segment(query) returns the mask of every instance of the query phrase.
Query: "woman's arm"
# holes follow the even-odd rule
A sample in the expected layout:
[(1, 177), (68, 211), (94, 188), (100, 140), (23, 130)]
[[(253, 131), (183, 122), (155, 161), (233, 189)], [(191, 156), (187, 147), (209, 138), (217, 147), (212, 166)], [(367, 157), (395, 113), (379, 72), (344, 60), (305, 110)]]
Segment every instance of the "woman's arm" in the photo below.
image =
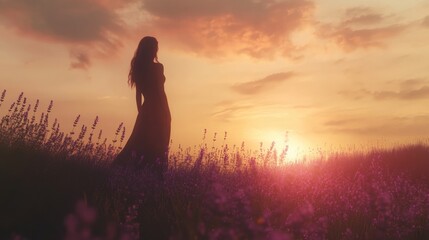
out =
[(142, 96), (141, 92), (137, 86), (136, 88), (136, 99), (137, 109), (139, 113), (141, 108), (142, 102)]

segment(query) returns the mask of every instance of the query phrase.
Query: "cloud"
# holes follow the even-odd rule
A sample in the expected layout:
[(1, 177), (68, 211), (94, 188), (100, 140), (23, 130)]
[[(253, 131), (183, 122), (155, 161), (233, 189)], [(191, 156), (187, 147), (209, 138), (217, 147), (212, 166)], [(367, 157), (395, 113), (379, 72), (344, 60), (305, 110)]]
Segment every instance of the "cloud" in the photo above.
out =
[(342, 126), (347, 125), (351, 123), (354, 123), (360, 120), (361, 119), (355, 118), (350, 118), (346, 119), (335, 119), (329, 120), (324, 123), (325, 126)]
[[(333, 125), (326, 125), (320, 129), (324, 132), (346, 134), (351, 134), (369, 136), (424, 136), (429, 134), (429, 115), (421, 115), (419, 116), (391, 117), (373, 119), (375, 118), (367, 118), (361, 117), (360, 119), (356, 119), (356, 121), (350, 121), (348, 122), (345, 118), (343, 124)], [(342, 121), (337, 119), (336, 121)]]
[(423, 20), (422, 25), (425, 27), (429, 28), (429, 16), (426, 16)]
[(121, 44), (120, 39), (120, 35), (125, 33), (125, 28), (116, 11), (129, 1), (107, 0), (46, 0), (42, 1), (26, 0), (2, 0), (0, 3), (0, 23), (9, 27), (15, 30), (20, 34), (24, 36), (42, 41), (58, 42), (72, 49), (77, 46), (81, 48), (86, 48), (86, 53), (77, 53), (72, 50), (71, 57), (71, 67), (84, 69), (90, 66), (90, 56), (92, 52), (110, 53), (116, 50)]
[(390, 91), (383, 91), (373, 92), (372, 94), (374, 98), (378, 100), (393, 99), (409, 100), (422, 99), (429, 99), (429, 86), (424, 86), (422, 87), (410, 90)]
[(72, 62), (70, 63), (70, 67), (74, 69), (87, 69), (90, 67), (91, 63), (90, 59), (87, 53), (80, 51), (74, 50), (70, 52), (70, 57), (72, 58)]
[(234, 120), (238, 118), (241, 118), (243, 113), (248, 110), (252, 110), (256, 107), (252, 105), (231, 105), (229, 106), (219, 106), (218, 108), (212, 115), (213, 118), (219, 119), (223, 121), (229, 121)]
[(231, 87), (232, 89), (233, 90), (241, 94), (248, 95), (253, 95), (258, 94), (270, 88), (277, 87), (275, 86), (289, 79), (293, 76), (293, 72), (284, 72), (282, 73), (278, 73), (270, 75), (262, 79), (257, 80), (243, 83), (236, 84)]
[(401, 81), (400, 80), (399, 84), (402, 89), (410, 89), (418, 87), (423, 85), (427, 83), (427, 81), (423, 79), (409, 79)]
[(346, 11), (343, 20), (337, 24), (329, 24), (321, 25), (319, 34), (321, 37), (334, 40), (337, 44), (346, 51), (352, 51), (363, 48), (364, 49), (376, 47), (383, 47), (388, 40), (398, 35), (406, 29), (405, 25), (396, 23), (385, 24), (387, 17), (380, 14), (369, 8), (352, 8), (347, 10)]
[(326, 109), (316, 113), (308, 115), (304, 121), (308, 121), (308, 127), (315, 133), (342, 134), (349, 136), (380, 137), (381, 136), (387, 137), (408, 136), (424, 136), (429, 134), (429, 114), (413, 115), (398, 115), (394, 113), (390, 114), (373, 112), (367, 108), (363, 108), (359, 109), (355, 108), (336, 108), (334, 109)]
[(357, 90), (342, 90), (337, 93), (347, 98), (354, 100), (359, 100), (368, 96), (369, 95), (371, 95), (371, 93), (369, 90), (365, 89), (361, 89)]
[(224, 122), (239, 121), (243, 120), (248, 121), (252, 119), (257, 119), (257, 121), (266, 121), (266, 119), (271, 119), (270, 121), (272, 122), (277, 120), (284, 123), (286, 120), (284, 119), (290, 119), (290, 116), (297, 112), (304, 111), (309, 108), (316, 108), (311, 106), (305, 106), (287, 105), (274, 102), (259, 101), (254, 99), (241, 99), (243, 100), (224, 101), (220, 102), (212, 107), (213, 111), (211, 117), (217, 120), (224, 121)]
[(111, 9), (97, 1), (89, 0), (46, 0), (42, 2), (31, 0), (4, 0), (0, 2), (1, 19), (5, 23), (28, 35), (45, 38), (52, 40), (79, 43), (97, 41), (109, 41), (109, 34), (116, 34), (122, 30), (121, 23), (119, 17), (115, 14), (114, 9)]
[(357, 24), (366, 25), (370, 25), (382, 22), (383, 18), (384, 19), (383, 15), (380, 14), (375, 12), (372, 9), (368, 8), (357, 7), (353, 8), (347, 9), (345, 15), (346, 15), (346, 19), (344, 20), (342, 24), (348, 25)]
[(346, 90), (338, 92), (339, 94), (351, 99), (356, 100), (362, 99), (366, 97), (370, 97), (376, 100), (386, 100), (391, 99), (406, 100), (410, 100), (429, 99), (429, 85), (424, 85), (428, 82), (422, 79), (410, 79), (398, 82), (400, 89), (396, 91), (388, 90), (371, 91), (367, 89), (353, 90)]
[(346, 50), (351, 51), (360, 48), (380, 47), (383, 46), (385, 41), (397, 35), (404, 30), (404, 27), (400, 25), (392, 25), (390, 26), (377, 28), (365, 29), (354, 29), (347, 27), (342, 27), (338, 28), (334, 33), (333, 31), (332, 37), (336, 39), (337, 44)]
[(312, 21), (314, 6), (313, 2), (306, 0), (286, 0), (280, 1), (268, 0), (264, 1), (246, 0), (185, 0), (181, 1), (173, 0), (142, 0), (144, 8), (152, 17), (145, 27), (157, 32), (165, 38), (175, 42), (176, 46), (184, 50), (207, 56), (222, 56), (233, 53), (243, 54), (258, 58), (269, 58), (278, 54), (285, 55), (292, 55), (297, 50), (290, 39), (290, 35)]

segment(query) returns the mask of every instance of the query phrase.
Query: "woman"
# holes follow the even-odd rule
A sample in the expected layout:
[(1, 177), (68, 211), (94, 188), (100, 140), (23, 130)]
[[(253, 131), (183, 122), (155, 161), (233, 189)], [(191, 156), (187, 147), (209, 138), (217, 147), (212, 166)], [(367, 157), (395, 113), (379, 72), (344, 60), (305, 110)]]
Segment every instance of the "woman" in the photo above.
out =
[[(114, 163), (123, 164), (128, 164), (132, 163), (151, 168), (160, 174), (167, 169), (168, 157), (168, 148), (170, 137), (171, 116), (164, 88), (165, 79), (163, 65), (157, 60), (158, 43), (155, 37), (146, 36), (142, 38), (133, 57), (128, 77), (128, 82), (131, 87), (136, 87), (136, 99), (138, 114), (132, 133), (128, 141), (122, 150), (116, 158)], [(144, 97), (144, 102), (142, 106), (142, 94)]]

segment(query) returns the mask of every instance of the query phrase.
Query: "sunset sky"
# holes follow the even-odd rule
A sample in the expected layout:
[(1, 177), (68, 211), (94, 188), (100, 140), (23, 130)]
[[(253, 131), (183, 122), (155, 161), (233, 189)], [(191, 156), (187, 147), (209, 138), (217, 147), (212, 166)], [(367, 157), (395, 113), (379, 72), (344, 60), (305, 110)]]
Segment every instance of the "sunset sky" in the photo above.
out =
[[(134, 91), (126, 84), (130, 61), (141, 37), (148, 35), (155, 36), (159, 42), (159, 61), (164, 64), (166, 79), (165, 87), (172, 115), (172, 134), (173, 144), (191, 145), (200, 143), (205, 129), (210, 143), (214, 132), (218, 132), (218, 143), (223, 141), (224, 131), (228, 132), (227, 144), (240, 144), (243, 140), (251, 145), (261, 141), (268, 145), (273, 139), (283, 144), (285, 132), (289, 132), (289, 144), (293, 150), (321, 146), (327, 147), (339, 145), (408, 142), (429, 137), (429, 0), (369, 0), (351, 1), (329, 0), (309, 1), (299, 0), (41, 0), (0, 0), (0, 90), (7, 89), (8, 104), (22, 91), (31, 103), (40, 98), (43, 109), (54, 99), (53, 117), (58, 117), (63, 129), (69, 131), (76, 116), (81, 113), (81, 122), (90, 125), (96, 116), (100, 116), (100, 126), (110, 138), (120, 122), (124, 122), (129, 134), (137, 116)], [(7, 105), (0, 108), (0, 113), (7, 112)]]

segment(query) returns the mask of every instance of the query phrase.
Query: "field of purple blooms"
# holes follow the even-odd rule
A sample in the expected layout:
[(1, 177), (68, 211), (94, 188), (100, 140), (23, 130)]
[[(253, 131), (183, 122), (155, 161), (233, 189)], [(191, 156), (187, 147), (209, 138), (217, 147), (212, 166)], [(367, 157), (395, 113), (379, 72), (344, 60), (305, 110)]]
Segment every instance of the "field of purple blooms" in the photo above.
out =
[[(170, 153), (168, 170), (162, 182), (145, 169), (110, 165), (125, 138), (124, 126), (119, 126), (113, 139), (108, 141), (97, 128), (98, 118), (90, 126), (80, 125), (78, 116), (70, 133), (61, 132), (58, 121), (51, 122), (49, 117), (53, 107), (53, 102), (45, 112), (40, 113), (38, 101), (32, 106), (22, 94), (0, 119), (0, 239), (209, 239), (399, 239), (429, 239), (429, 146), (422, 144), (400, 146), (387, 150), (377, 150), (359, 153), (335, 153), (303, 163), (288, 162), (287, 149), (278, 154), (270, 148), (254, 152), (242, 146), (227, 146), (213, 147), (203, 143), (198, 147), (177, 150)], [(0, 109), (5, 98), (5, 90), (0, 99)]]

